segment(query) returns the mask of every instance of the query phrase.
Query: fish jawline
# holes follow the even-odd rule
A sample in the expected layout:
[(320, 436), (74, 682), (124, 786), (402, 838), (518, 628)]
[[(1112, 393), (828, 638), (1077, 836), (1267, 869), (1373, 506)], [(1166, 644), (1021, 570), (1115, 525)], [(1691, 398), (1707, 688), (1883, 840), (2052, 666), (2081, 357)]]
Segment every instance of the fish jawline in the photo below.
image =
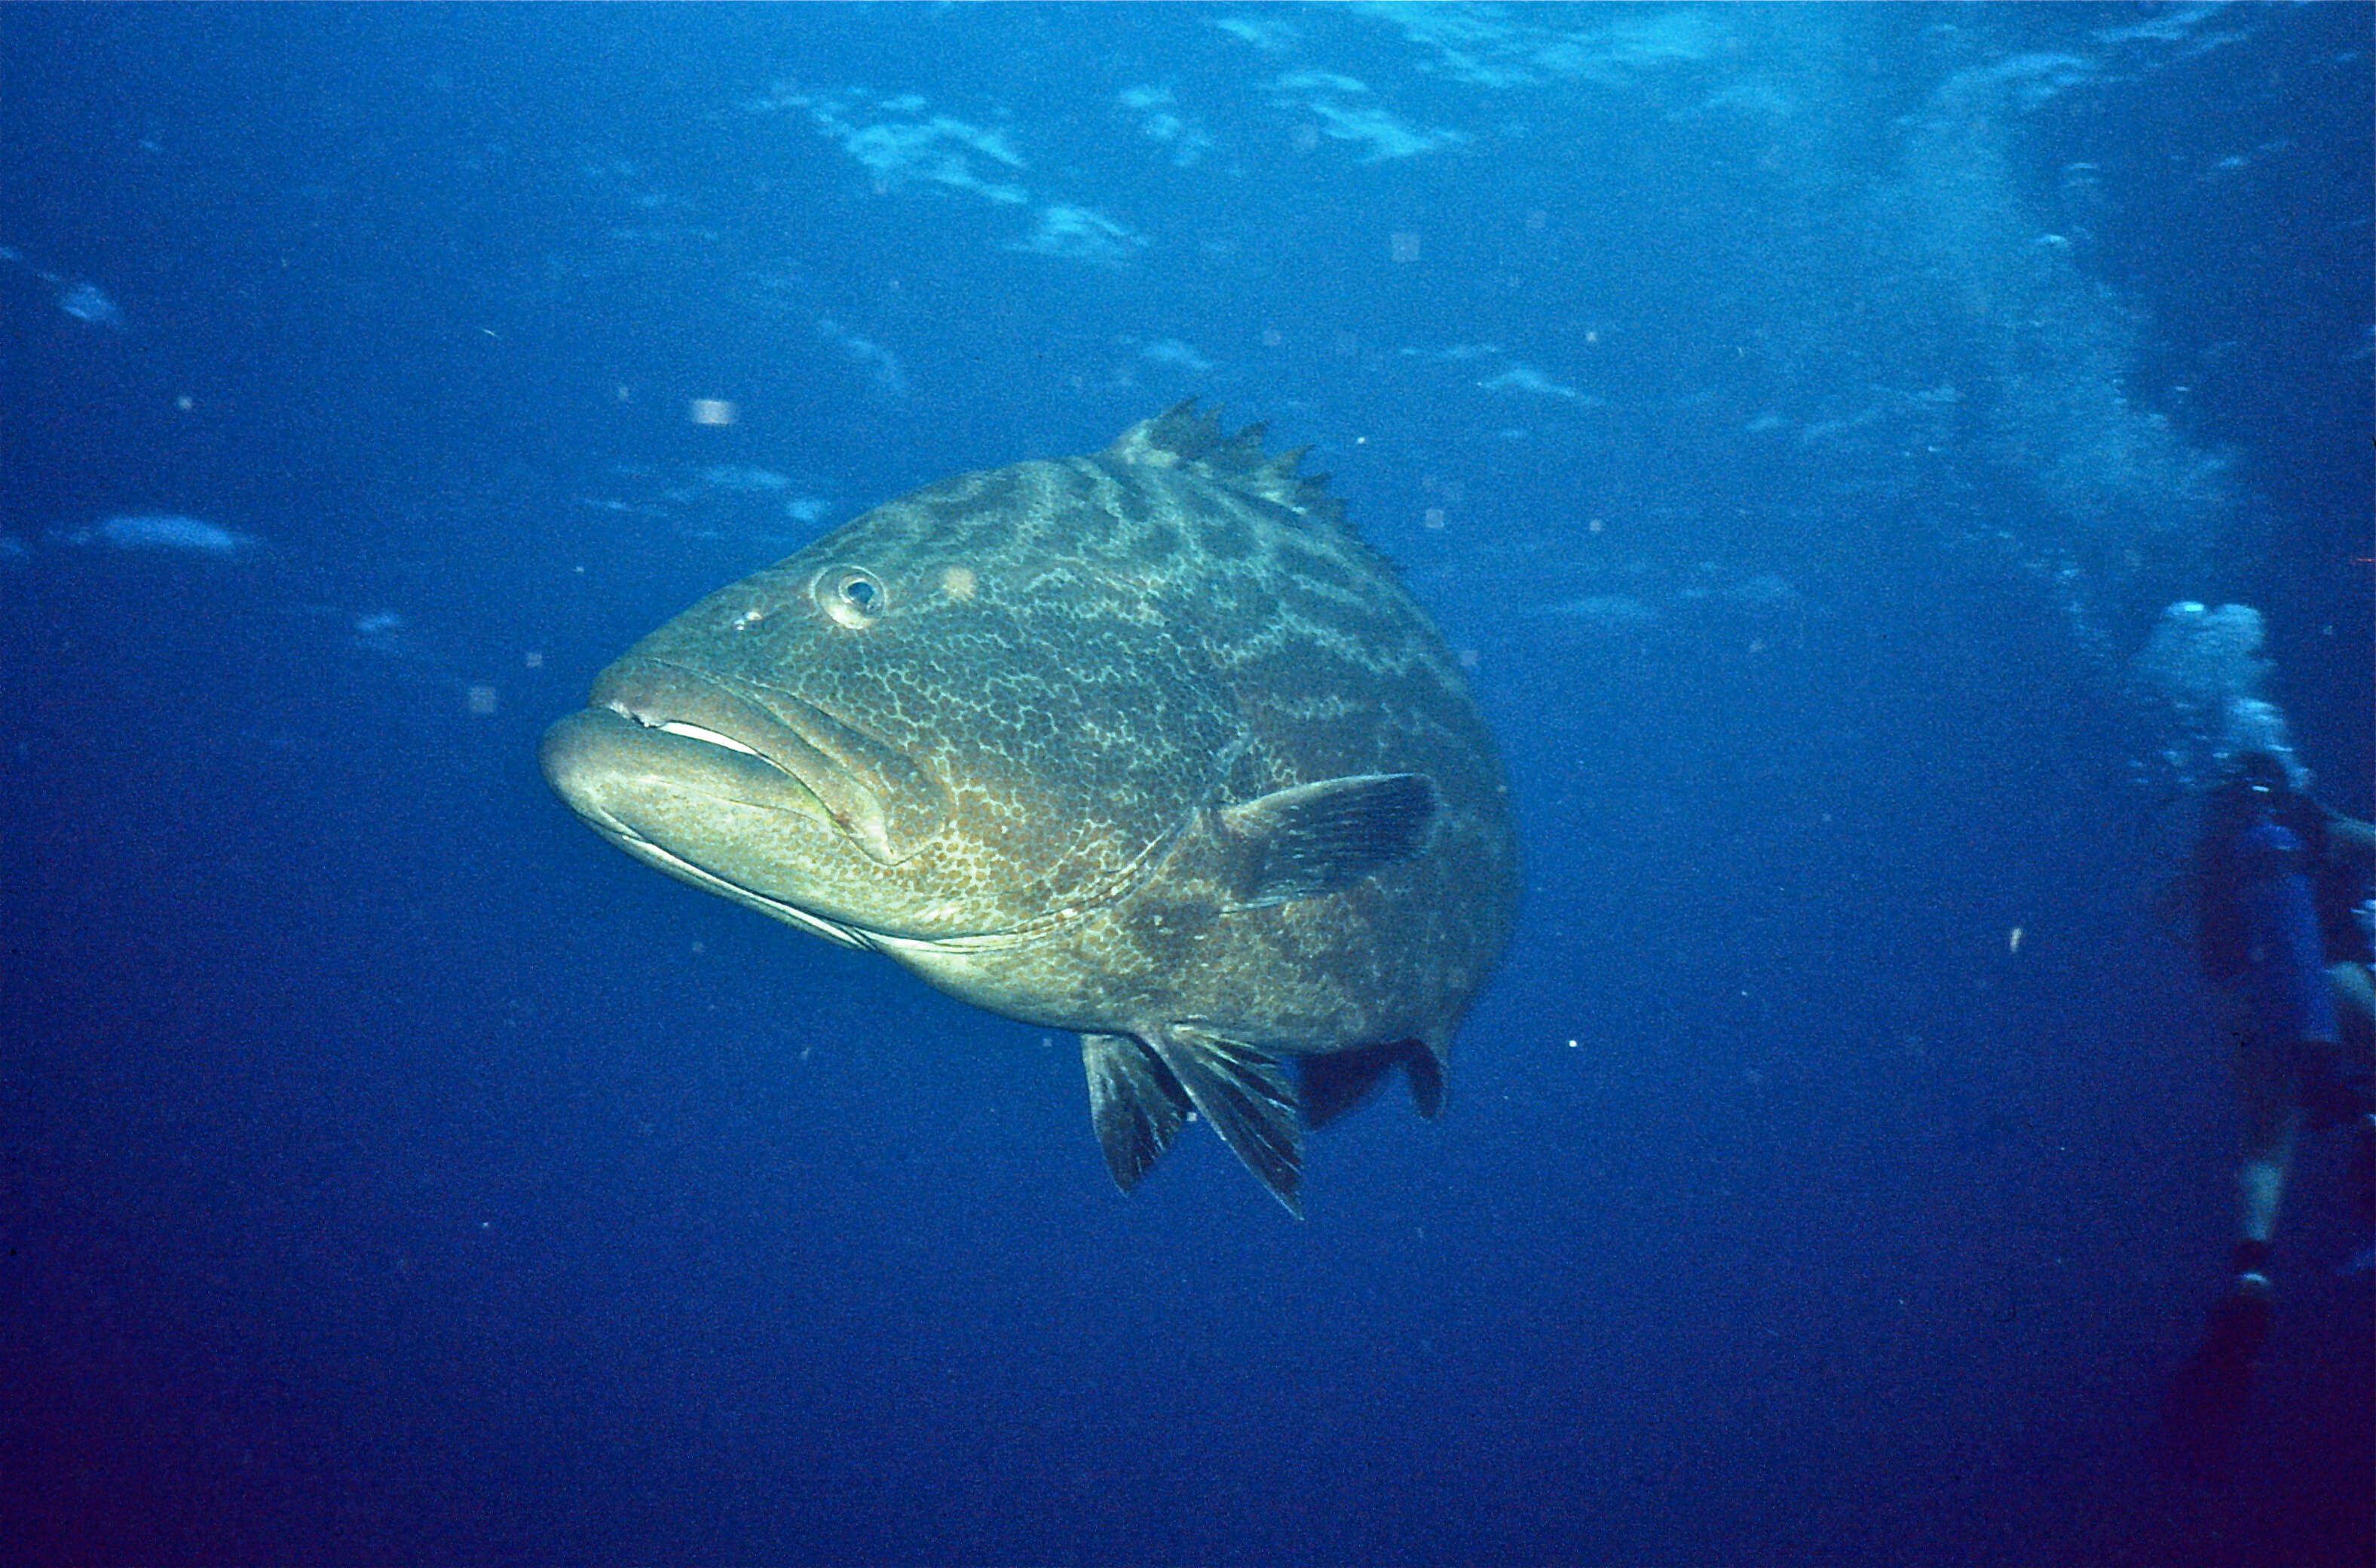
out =
[(733, 883), (633, 832), (623, 824), (613, 822), (603, 825), (629, 853), (701, 888), (742, 904), (838, 944), (860, 949), (873, 949), (880, 945), (878, 938), (861, 929), (842, 925)]

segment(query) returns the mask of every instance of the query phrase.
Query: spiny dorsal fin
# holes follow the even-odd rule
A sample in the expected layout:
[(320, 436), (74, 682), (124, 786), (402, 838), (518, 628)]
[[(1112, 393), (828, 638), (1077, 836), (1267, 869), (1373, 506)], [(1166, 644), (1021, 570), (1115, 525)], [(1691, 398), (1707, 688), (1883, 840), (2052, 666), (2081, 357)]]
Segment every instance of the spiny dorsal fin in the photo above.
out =
[(1217, 411), (1199, 411), (1193, 398), (1125, 431), (1102, 455), (1111, 463), (1157, 468), (1194, 467), (1214, 481), (1284, 507), (1313, 522), (1346, 531), (1342, 504), (1325, 491), (1325, 475), (1301, 475), (1296, 469), (1308, 446), (1266, 460), (1261, 446), (1266, 426), (1257, 423), (1229, 436), (1223, 434)]

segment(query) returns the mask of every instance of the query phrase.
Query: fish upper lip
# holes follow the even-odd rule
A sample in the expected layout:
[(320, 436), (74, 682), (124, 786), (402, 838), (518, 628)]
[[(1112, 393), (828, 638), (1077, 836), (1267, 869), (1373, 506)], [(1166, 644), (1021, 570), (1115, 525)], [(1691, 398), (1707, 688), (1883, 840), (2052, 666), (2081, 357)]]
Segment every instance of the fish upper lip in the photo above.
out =
[(934, 781), (898, 750), (787, 691), (724, 679), (662, 659), (633, 656), (611, 666), (598, 678), (588, 706), (611, 710), (644, 727), (747, 755), (780, 773), (811, 798), (872, 859), (889, 865), (909, 858), (937, 832), (948, 814), (946, 797)]
[(756, 758), (804, 785), (832, 761), (795, 729), (716, 679), (680, 665), (644, 658), (614, 663), (599, 676), (588, 706), (606, 708), (647, 728), (719, 745)]

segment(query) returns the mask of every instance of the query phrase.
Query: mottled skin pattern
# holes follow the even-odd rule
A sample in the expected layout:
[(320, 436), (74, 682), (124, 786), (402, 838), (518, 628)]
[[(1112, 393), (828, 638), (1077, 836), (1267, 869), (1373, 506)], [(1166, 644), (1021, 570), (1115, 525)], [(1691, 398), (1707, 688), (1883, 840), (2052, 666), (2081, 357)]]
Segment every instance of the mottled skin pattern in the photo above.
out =
[[(1151, 1040), (1187, 1022), (1278, 1057), (1410, 1040), (1443, 1061), (1455, 1026), (1505, 942), (1516, 890), (1515, 842), (1497, 754), (1443, 641), (1387, 566), (1344, 527), (1339, 507), (1286, 458), (1265, 462), (1255, 431), (1230, 439), (1183, 405), (1091, 457), (1028, 462), (932, 484), (866, 514), (785, 561), (711, 596), (631, 648), (546, 742), (546, 771), (574, 807), (613, 840), (663, 870), (829, 936), (880, 949), (955, 996), (1033, 1025)], [(1438, 806), (1416, 853), (1318, 896), (1265, 899), (1248, 882), (1248, 849), (1227, 810), (1290, 786), (1366, 775), (1423, 775)]]

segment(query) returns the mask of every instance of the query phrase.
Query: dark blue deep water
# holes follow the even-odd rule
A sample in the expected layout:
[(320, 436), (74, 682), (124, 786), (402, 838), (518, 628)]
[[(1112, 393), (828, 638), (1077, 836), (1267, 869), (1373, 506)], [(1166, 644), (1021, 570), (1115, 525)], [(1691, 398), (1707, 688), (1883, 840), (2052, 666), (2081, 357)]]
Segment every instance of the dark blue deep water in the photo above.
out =
[[(2212, 734), (2131, 667), (2171, 600), (2258, 607), (2273, 701), (2333, 805), (2370, 812), (2371, 10), (2368, 7), (6, 7), (0, 81), (0, 1558), (61, 1563), (2365, 1563), (2370, 1555), (2371, 1291), (2344, 1141), (2307, 1145), (2276, 1241), (2276, 1326), (2225, 1468), (2163, 1463), (2155, 1412), (2223, 1283), (2235, 1111), (2227, 1058), (2167, 895)], [(1445, 1118), (1420, 1123), (1396, 1093), (1313, 1140), (1299, 1225), (1200, 1127), (1127, 1199), (1105, 1175), (1072, 1045), (638, 867), (575, 821), (537, 773), (537, 738), (635, 636), (875, 502), (956, 471), (1085, 450), (1192, 394), (1313, 457), (1462, 650), (1513, 773), (1528, 873), (1519, 935), (1461, 1037)]]

